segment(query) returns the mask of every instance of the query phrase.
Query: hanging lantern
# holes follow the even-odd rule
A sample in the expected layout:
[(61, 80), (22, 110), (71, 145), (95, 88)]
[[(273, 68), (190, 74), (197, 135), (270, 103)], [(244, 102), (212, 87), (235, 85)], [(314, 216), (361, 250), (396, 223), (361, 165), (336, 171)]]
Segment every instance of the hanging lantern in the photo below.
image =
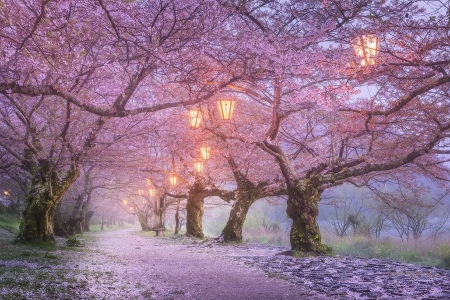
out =
[(175, 174), (171, 174), (169, 177), (170, 182), (172, 186), (175, 186), (177, 182), (177, 176)]
[(234, 109), (235, 104), (235, 100), (227, 99), (223, 99), (225, 100), (219, 100), (217, 101), (221, 119), (224, 120), (229, 120), (233, 117), (232, 116)]
[(197, 161), (199, 162), (195, 162), (194, 165), (195, 171), (198, 173), (202, 173), (203, 169), (203, 162), (201, 161)]
[(200, 150), (201, 154), (203, 159), (208, 160), (206, 159), (210, 159), (211, 155), (210, 150), (211, 152), (211, 147), (201, 147)]
[(155, 197), (155, 189), (149, 189), (149, 196), (153, 197), (154, 195)]
[(9, 191), (5, 190), (3, 193), (4, 196), (7, 197), (10, 195)]
[(146, 182), (148, 186), (152, 185), (151, 179), (146, 179)]
[(200, 125), (202, 119), (202, 115), (200, 110), (199, 109), (195, 109), (193, 110), (189, 110), (189, 115), (190, 125), (192, 129), (197, 129)]
[(138, 193), (139, 195), (143, 195), (144, 194), (144, 190), (140, 189), (139, 188)]
[(126, 206), (128, 204), (127, 200), (125, 200), (127, 199), (123, 200), (123, 202)]
[(360, 64), (361, 66), (374, 65), (375, 63), (375, 57), (378, 53), (379, 45), (379, 40), (377, 36), (372, 34), (363, 35), (354, 39), (351, 43), (354, 51), (357, 56), (362, 57)]

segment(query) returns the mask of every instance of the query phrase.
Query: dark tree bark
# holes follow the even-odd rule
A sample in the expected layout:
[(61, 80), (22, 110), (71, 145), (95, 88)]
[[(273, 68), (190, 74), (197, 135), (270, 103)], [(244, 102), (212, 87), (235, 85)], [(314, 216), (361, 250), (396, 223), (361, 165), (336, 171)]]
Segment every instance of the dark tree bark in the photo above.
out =
[(224, 242), (242, 242), (242, 230), (249, 209), (255, 201), (265, 196), (263, 189), (266, 184), (262, 183), (257, 185), (252, 182), (241, 172), (239, 170), (236, 164), (232, 158), (230, 158), (229, 163), (232, 168), (235, 179), (237, 184), (236, 199), (231, 210), (227, 223), (221, 235), (218, 239)]
[(64, 237), (68, 237), (67, 231), (66, 230), (64, 226), (61, 214), (61, 200), (57, 205), (55, 210), (54, 219), (54, 235), (57, 236)]
[(201, 180), (196, 180), (194, 184), (190, 187), (186, 208), (187, 212), (186, 223), (186, 235), (191, 236), (202, 239), (205, 237), (202, 230), (202, 219), (204, 211), (203, 206), (205, 197), (203, 191), (205, 190), (205, 186), (202, 184)]
[(180, 209), (180, 200), (178, 200), (177, 203), (175, 218), (175, 233), (173, 234), (179, 234), (180, 226), (179, 207)]
[(144, 231), (150, 231), (151, 229), (151, 227), (148, 222), (148, 218), (146, 214), (141, 212), (137, 212), (136, 214), (140, 223), (143, 232)]
[(195, 237), (203, 239), (204, 235), (202, 229), (202, 220), (204, 209), (203, 207), (204, 203), (204, 198), (212, 196), (217, 196), (228, 202), (235, 198), (235, 193), (233, 192), (216, 189), (208, 190), (207, 188), (205, 178), (197, 177), (193, 185), (190, 187), (189, 192), (187, 199), (186, 214), (186, 235)]
[(52, 167), (51, 163), (47, 160), (41, 159), (33, 175), (31, 187), (26, 197), (26, 207), (21, 221), (19, 234), (16, 241), (25, 242), (54, 242), (54, 237), (53, 222), (56, 205), (60, 202), (62, 196), (70, 186), (78, 177), (80, 173), (77, 165), (73, 163), (69, 172), (64, 179), (60, 179), (57, 172)]
[(85, 232), (89, 232), (90, 220), (92, 217), (94, 213), (93, 211), (88, 211), (86, 214), (85, 218), (84, 219), (84, 230)]
[(305, 179), (302, 184), (301, 184), (288, 188), (287, 214), (293, 221), (290, 233), (290, 239), (291, 247), (293, 251), (311, 252), (320, 254), (329, 252), (328, 247), (322, 244), (320, 231), (317, 223), (318, 209), (318, 203), (322, 192), (314, 183), (314, 179)]

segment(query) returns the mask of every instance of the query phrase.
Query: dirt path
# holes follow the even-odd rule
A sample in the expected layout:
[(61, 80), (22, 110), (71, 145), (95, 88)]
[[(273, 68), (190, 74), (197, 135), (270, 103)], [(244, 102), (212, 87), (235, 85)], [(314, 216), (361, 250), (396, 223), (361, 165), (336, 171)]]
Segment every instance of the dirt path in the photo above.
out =
[(96, 298), (100, 296), (106, 299), (302, 299), (303, 290), (287, 281), (276, 277), (271, 278), (261, 270), (247, 266), (233, 258), (233, 256), (256, 255), (267, 255), (269, 250), (262, 248), (260, 252), (253, 250), (249, 254), (245, 247), (211, 246), (184, 244), (180, 241), (174, 242), (166, 238), (151, 238), (139, 236), (136, 229), (132, 230), (124, 230), (95, 234), (95, 241), (87, 244), (88, 248), (92, 250), (90, 254), (82, 256), (82, 261), (77, 261), (77, 267), (81, 275), (83, 270), (89, 270), (89, 274), (98, 274), (97, 278), (90, 277), (88, 282), (79, 293), (80, 298)]

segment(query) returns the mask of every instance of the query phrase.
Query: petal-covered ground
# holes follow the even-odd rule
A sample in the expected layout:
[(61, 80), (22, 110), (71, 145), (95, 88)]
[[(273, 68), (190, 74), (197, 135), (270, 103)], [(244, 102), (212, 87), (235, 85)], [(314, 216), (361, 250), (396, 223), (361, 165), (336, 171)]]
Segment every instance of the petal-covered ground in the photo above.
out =
[(127, 229), (116, 231), (108, 231), (87, 235), (85, 248), (61, 248), (55, 251), (35, 250), (22, 250), (21, 246), (4, 244), (0, 247), (0, 251), (16, 251), (9, 254), (0, 252), (0, 299), (282, 299), (450, 299), (450, 271), (371, 259), (342, 257), (297, 258), (276, 254), (286, 250), (285, 248), (254, 244), (224, 245), (182, 237), (169, 237), (159, 238), (140, 233), (138, 229)]

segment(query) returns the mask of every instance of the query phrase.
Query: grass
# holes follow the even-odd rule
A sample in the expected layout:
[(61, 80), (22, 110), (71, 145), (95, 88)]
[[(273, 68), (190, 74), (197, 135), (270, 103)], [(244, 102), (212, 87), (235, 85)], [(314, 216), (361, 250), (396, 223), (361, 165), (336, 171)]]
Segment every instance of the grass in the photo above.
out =
[[(42, 299), (80, 299), (79, 293), (84, 291), (97, 280), (101, 280), (100, 285), (104, 286), (107, 282), (114, 281), (110, 272), (75, 267), (84, 256), (90, 256), (95, 250), (80, 247), (70, 248), (63, 245), (65, 239), (57, 239), (57, 243), (38, 243), (30, 244), (14, 243), (15, 235), (0, 227), (0, 299)], [(2, 214), (0, 218), (0, 224), (6, 228), (18, 231), (19, 225), (19, 220), (11, 216)], [(87, 233), (82, 237), (88, 240), (95, 239), (95, 230), (94, 233)], [(109, 228), (105, 230), (115, 230), (115, 228)], [(79, 239), (79, 233), (75, 237)]]
[(11, 233), (12, 234), (17, 234), (19, 231), (20, 219), (17, 218), (17, 217), (7, 214), (0, 214), (0, 229), (5, 230)]
[(413, 264), (427, 266), (431, 266), (450, 269), (450, 243), (442, 241), (426, 241), (404, 242), (397, 240), (388, 239), (378, 240), (373, 240), (362, 237), (346, 237), (342, 238), (327, 236), (324, 239), (324, 243), (332, 247), (335, 254), (362, 257), (376, 258)]

